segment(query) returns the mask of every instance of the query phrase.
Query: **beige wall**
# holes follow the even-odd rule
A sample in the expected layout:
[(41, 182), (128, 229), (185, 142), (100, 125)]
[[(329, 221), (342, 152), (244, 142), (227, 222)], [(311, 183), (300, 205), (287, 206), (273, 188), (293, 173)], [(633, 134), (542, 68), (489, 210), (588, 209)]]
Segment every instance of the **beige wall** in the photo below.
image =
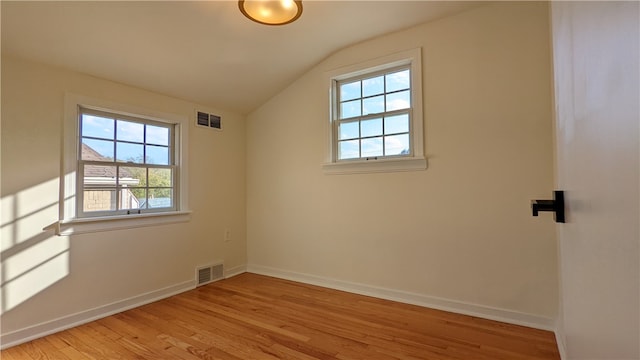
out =
[[(224, 132), (196, 128), (193, 124), (195, 104), (85, 75), (23, 61), (3, 55), (2, 60), (2, 277), (2, 334), (158, 290), (195, 279), (195, 267), (216, 260), (224, 260), (226, 269), (242, 270), (246, 263), (245, 216), (245, 124), (243, 116), (216, 108), (205, 108), (223, 116)], [(189, 204), (193, 214), (190, 222), (152, 227), (61, 237), (42, 231), (43, 227), (57, 221), (64, 96), (67, 92), (150, 110), (189, 117)], [(223, 242), (225, 228), (231, 229), (231, 242)]]
[[(96, 78), (2, 56), (2, 271), (2, 334), (193, 280), (195, 266), (223, 258), (227, 269), (242, 269), (244, 265), (314, 276), (550, 318), (555, 317), (557, 277), (554, 226), (548, 213), (536, 219), (530, 216), (529, 200), (549, 197), (553, 188), (548, 22), (546, 4), (503, 4), (477, 9), (343, 49), (323, 61), (249, 116), (246, 128), (243, 116), (214, 107), (210, 110), (223, 116), (223, 133), (189, 127), (189, 204), (194, 213), (189, 223), (62, 237), (40, 231), (57, 219), (64, 93), (68, 92), (143, 108), (192, 117), (195, 104)], [(321, 169), (325, 154), (325, 125), (328, 119), (326, 71), (414, 47), (422, 47), (424, 84), (425, 148), (430, 168), (419, 172), (324, 176)], [(224, 229), (231, 229), (232, 241), (223, 242)]]
[[(321, 278), (501, 309), (553, 319), (556, 313), (557, 276), (555, 226), (550, 214), (531, 217), (530, 200), (550, 198), (553, 188), (553, 170), (548, 9), (545, 3), (505, 3), (483, 7), (349, 47), (330, 56), (247, 117), (247, 228), (249, 268)], [(425, 152), (430, 165), (426, 171), (348, 175), (324, 175), (321, 169), (325, 154), (325, 124), (328, 120), (328, 87), (323, 74), (334, 69), (416, 47), (422, 47), (425, 126)]]

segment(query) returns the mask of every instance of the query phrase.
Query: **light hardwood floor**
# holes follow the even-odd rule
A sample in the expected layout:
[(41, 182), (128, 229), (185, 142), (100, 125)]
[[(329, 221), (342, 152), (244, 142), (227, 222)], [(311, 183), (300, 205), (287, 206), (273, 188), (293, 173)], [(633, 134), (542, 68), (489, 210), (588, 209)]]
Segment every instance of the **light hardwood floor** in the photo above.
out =
[(529, 359), (559, 359), (554, 333), (394, 302), (253, 274), (246, 273), (229, 279), (216, 282), (179, 295), (4, 350), (0, 354), (2, 360), (61, 359), (288, 359), (297, 360), (326, 359), (389, 360), (399, 359), (468, 360)]

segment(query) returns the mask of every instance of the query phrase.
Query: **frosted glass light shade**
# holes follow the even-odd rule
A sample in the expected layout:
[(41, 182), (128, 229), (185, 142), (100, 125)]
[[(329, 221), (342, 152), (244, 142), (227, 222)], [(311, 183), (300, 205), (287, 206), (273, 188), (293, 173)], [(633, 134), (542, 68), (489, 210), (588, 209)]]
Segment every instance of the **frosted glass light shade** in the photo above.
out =
[(239, 0), (238, 5), (240, 10), (245, 16), (254, 21), (262, 24), (271, 25), (282, 25), (290, 23), (299, 18), (303, 10), (302, 1), (296, 0)]

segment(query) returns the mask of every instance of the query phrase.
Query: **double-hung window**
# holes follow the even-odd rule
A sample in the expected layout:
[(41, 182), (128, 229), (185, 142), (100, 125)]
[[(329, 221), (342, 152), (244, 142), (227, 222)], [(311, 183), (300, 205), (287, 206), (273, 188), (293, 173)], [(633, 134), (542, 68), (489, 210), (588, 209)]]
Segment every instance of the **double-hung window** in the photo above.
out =
[(80, 108), (77, 176), (78, 192), (78, 217), (137, 214), (176, 210), (176, 167), (174, 147), (174, 125), (145, 119)]
[(190, 221), (190, 212), (188, 205), (188, 131), (190, 120), (188, 115), (164, 112), (75, 94), (65, 93), (63, 164), (60, 182), (59, 220), (44, 228), (60, 235), (67, 235), (151, 226)]
[(324, 169), (326, 173), (340, 173), (418, 170), (427, 168), (423, 149), (421, 53), (419, 48), (336, 70), (329, 74), (331, 107), (328, 156)]
[(411, 155), (412, 150), (410, 145), (411, 87), (410, 67), (407, 65), (380, 72), (337, 81), (337, 111), (338, 115), (335, 123), (337, 138), (337, 160), (362, 159), (370, 160), (385, 157)]

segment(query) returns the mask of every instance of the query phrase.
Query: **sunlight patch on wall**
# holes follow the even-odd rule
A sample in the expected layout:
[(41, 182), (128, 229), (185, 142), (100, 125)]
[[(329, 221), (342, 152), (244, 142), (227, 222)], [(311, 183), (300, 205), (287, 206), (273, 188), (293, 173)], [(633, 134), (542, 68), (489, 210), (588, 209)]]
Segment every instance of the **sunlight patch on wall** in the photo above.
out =
[[(13, 256), (7, 261), (3, 261), (2, 304), (2, 311), (4, 312), (12, 309), (68, 275), (69, 271), (69, 262), (68, 239), (63, 239), (66, 244), (54, 244), (61, 239), (54, 236), (39, 244), (38, 249), (32, 251), (32, 248), (22, 251), (18, 256)], [(42, 255), (52, 250), (53, 256), (46, 257)], [(57, 249), (66, 246), (66, 250), (56, 253)]]
[(2, 221), (1, 225), (2, 233), (2, 251), (6, 250), (11, 247), (42, 233), (42, 228), (58, 218), (58, 193), (59, 195), (58, 179), (53, 179), (48, 181), (10, 195), (5, 196), (1, 199), (2, 213)]
[(2, 278), (0, 298), (2, 299), (1, 312), (10, 310), (42, 291), (69, 274), (69, 239), (65, 237), (58, 237), (43, 231), (42, 228), (58, 217), (58, 196), (59, 190), (57, 178), (6, 196), (1, 199), (2, 219), (0, 230), (1, 242)]

